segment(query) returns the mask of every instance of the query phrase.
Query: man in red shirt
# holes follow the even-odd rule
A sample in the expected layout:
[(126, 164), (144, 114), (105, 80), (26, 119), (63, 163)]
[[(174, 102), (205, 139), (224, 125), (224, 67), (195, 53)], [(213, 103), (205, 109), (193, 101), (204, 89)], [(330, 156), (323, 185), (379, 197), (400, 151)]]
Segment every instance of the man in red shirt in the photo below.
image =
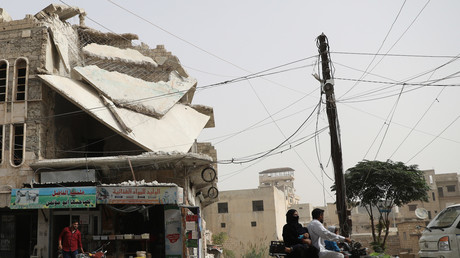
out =
[(79, 230), (78, 229), (79, 222), (77, 220), (73, 220), (75, 221), (72, 221), (72, 225), (63, 229), (59, 236), (58, 247), (58, 249), (63, 251), (63, 258), (75, 258), (78, 253), (78, 249), (80, 249), (82, 253), (84, 253), (81, 241), (81, 234)]

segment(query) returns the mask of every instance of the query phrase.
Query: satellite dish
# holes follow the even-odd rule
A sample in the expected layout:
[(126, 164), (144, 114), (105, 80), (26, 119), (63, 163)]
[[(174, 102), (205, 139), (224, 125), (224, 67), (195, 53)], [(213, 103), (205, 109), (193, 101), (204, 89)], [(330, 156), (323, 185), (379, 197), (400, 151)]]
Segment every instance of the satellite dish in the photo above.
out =
[(428, 218), (428, 211), (424, 208), (417, 208), (415, 211), (415, 213), (416, 217), (420, 219), (424, 219)]

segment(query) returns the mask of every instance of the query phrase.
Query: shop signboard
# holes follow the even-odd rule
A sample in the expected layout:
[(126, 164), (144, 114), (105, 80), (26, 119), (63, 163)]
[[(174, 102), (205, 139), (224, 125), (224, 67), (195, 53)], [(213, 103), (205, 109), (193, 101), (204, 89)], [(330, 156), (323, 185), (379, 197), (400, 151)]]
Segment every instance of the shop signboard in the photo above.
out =
[(96, 207), (96, 187), (60, 187), (58, 188), (32, 188), (12, 189), (11, 195), (10, 208), (13, 209), (46, 209), (69, 208), (89, 208)]
[(182, 258), (182, 241), (181, 232), (182, 224), (181, 211), (178, 206), (174, 205), (166, 205), (164, 209), (165, 231), (165, 252), (166, 258)]
[(180, 187), (160, 186), (148, 187), (142, 187), (112, 186), (97, 186), (97, 204), (183, 204), (183, 189)]

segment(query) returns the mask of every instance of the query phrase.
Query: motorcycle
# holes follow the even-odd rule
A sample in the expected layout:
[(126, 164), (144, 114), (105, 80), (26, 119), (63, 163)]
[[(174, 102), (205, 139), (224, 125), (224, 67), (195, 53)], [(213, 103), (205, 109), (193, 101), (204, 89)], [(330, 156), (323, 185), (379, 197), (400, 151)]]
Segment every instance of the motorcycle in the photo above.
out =
[(361, 243), (360, 243), (356, 241), (352, 241), (350, 244), (346, 243), (347, 242), (340, 244), (342, 245), (343, 253), (345, 258), (355, 258), (368, 257), (368, 252), (367, 248), (362, 247)]
[[(107, 249), (106, 251), (105, 248), (105, 247), (110, 244), (110, 242), (106, 242), (108, 243), (105, 243), (94, 251), (93, 252), (83, 253), (77, 254), (76, 258), (90, 258), (88, 257), (95, 258), (106, 258)], [(58, 258), (62, 258), (63, 257), (62, 252), (62, 250), (59, 250), (58, 253)]]

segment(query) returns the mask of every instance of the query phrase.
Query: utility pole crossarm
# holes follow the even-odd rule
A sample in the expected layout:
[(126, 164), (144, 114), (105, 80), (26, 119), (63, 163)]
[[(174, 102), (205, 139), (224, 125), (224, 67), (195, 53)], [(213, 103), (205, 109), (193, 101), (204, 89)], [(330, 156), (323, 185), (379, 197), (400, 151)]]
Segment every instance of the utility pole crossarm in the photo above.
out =
[(331, 73), (329, 55), (329, 46), (327, 41), (327, 37), (323, 34), (317, 37), (319, 53), (321, 58), (322, 78), (322, 90), (326, 96), (326, 110), (328, 118), (331, 142), (331, 154), (334, 170), (336, 190), (336, 203), (340, 227), (342, 235), (348, 237), (351, 232), (351, 227), (349, 223), (347, 210), (346, 197), (345, 182), (343, 172), (343, 166), (341, 144), (338, 119), (334, 91), (334, 82)]

